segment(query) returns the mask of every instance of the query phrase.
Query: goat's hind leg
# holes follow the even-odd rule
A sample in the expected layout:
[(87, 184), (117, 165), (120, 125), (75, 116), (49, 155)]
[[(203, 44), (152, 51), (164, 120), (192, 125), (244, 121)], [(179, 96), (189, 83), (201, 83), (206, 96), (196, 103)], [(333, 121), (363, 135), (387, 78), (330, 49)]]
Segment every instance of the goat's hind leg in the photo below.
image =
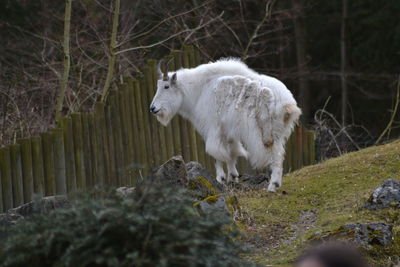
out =
[(227, 160), (228, 178), (228, 182), (231, 182), (232, 180), (236, 183), (240, 182), (239, 181), (239, 174), (236, 168), (236, 165), (238, 157), (241, 156), (247, 158), (247, 152), (239, 141), (236, 141), (232, 139), (228, 141), (229, 149), (229, 153), (230, 157), (228, 161)]
[(226, 162), (229, 158), (229, 154), (226, 148), (226, 147), (222, 141), (219, 137), (221, 135), (217, 131), (212, 134), (211, 133), (209, 137), (206, 141), (206, 152), (212, 156), (216, 161), (215, 164), (216, 174), (216, 178), (219, 183), (224, 184), (226, 181), (226, 177), (225, 172), (223, 168), (223, 162)]

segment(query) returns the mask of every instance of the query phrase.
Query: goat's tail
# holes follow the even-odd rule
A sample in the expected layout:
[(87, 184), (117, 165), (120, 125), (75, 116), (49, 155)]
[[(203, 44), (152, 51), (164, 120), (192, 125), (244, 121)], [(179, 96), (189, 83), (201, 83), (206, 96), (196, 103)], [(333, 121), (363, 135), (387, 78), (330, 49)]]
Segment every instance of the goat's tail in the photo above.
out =
[(302, 113), (301, 109), (295, 104), (287, 104), (283, 106), (284, 114), (284, 123), (292, 129), (297, 122), (298, 122), (299, 118)]

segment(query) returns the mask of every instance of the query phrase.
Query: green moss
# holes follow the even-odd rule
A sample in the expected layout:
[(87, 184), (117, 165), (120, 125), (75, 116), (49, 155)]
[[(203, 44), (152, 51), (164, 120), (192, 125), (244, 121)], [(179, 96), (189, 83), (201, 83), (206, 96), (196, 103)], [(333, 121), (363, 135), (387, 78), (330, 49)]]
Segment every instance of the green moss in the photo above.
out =
[(218, 192), (210, 182), (205, 178), (201, 176), (197, 176), (196, 178), (190, 181), (188, 188), (193, 191), (198, 192), (199, 196), (200, 197), (204, 198), (211, 195), (215, 195), (219, 193)]
[[(240, 193), (238, 197), (242, 213), (246, 215), (239, 223), (245, 234), (247, 240), (258, 248), (257, 253), (249, 256), (260, 263), (276, 266), (288, 266), (309, 243), (309, 240), (319, 234), (336, 231), (343, 225), (355, 222), (372, 222), (381, 221), (395, 224), (394, 229), (398, 229), (399, 219), (399, 210), (387, 209), (379, 211), (368, 210), (363, 208), (372, 191), (387, 178), (400, 179), (400, 140), (381, 146), (372, 147), (356, 152), (350, 153), (340, 157), (328, 160), (320, 164), (307, 167), (287, 175), (283, 178), (284, 186), (275, 194), (271, 194), (264, 191), (249, 191)], [(392, 255), (400, 255), (400, 246), (399, 235), (397, 234), (393, 243), (386, 248), (377, 249), (367, 252), (369, 260), (377, 266), (387, 263)], [(311, 223), (306, 222), (302, 225), (300, 213), (305, 210), (316, 210), (316, 219)], [(298, 232), (298, 227), (304, 227), (303, 231)], [(282, 195), (283, 190), (287, 193)]]
[(200, 203), (205, 201), (209, 204), (211, 204), (215, 203), (218, 199), (219, 195), (211, 195), (213, 196), (209, 196), (205, 198), (202, 200), (198, 201), (193, 204), (194, 207), (196, 207), (200, 205)]
[(211, 204), (215, 203), (218, 199), (219, 196), (217, 195), (212, 195), (214, 196), (210, 196), (204, 199), (203, 201), (205, 201), (210, 204)]

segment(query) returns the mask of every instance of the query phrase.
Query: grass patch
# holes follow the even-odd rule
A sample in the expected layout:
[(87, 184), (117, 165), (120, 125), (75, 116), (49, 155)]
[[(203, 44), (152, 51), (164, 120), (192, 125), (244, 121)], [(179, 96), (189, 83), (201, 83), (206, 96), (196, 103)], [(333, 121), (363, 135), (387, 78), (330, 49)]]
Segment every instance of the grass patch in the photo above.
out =
[[(399, 210), (387, 209), (380, 211), (372, 211), (363, 209), (364, 204), (373, 190), (385, 180), (390, 178), (400, 180), (400, 140), (385, 145), (372, 147), (336, 158), (328, 160), (320, 164), (309, 166), (284, 176), (284, 186), (275, 194), (271, 194), (264, 191), (256, 191), (240, 192), (238, 198), (245, 218), (239, 224), (245, 233), (246, 241), (256, 247), (257, 253), (250, 257), (254, 260), (263, 264), (275, 266), (290, 266), (295, 257), (306, 247), (307, 240), (316, 233), (337, 229), (341, 225), (354, 222), (371, 222), (380, 221), (394, 224), (395, 241), (389, 246), (385, 248), (377, 247), (366, 252), (370, 261), (376, 266), (384, 265), (393, 260), (393, 255), (400, 255), (400, 241)], [(312, 223), (306, 224), (302, 222), (301, 213), (308, 210), (313, 210), (315, 217)]]

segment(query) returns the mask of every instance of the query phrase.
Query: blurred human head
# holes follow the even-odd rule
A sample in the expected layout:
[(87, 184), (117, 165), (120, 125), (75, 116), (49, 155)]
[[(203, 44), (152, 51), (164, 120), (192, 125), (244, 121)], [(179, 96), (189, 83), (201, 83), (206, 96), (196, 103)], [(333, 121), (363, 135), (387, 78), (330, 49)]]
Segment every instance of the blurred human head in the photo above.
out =
[(368, 267), (366, 261), (356, 249), (350, 246), (343, 243), (331, 243), (312, 248), (308, 250), (299, 257), (295, 262), (294, 267)]

